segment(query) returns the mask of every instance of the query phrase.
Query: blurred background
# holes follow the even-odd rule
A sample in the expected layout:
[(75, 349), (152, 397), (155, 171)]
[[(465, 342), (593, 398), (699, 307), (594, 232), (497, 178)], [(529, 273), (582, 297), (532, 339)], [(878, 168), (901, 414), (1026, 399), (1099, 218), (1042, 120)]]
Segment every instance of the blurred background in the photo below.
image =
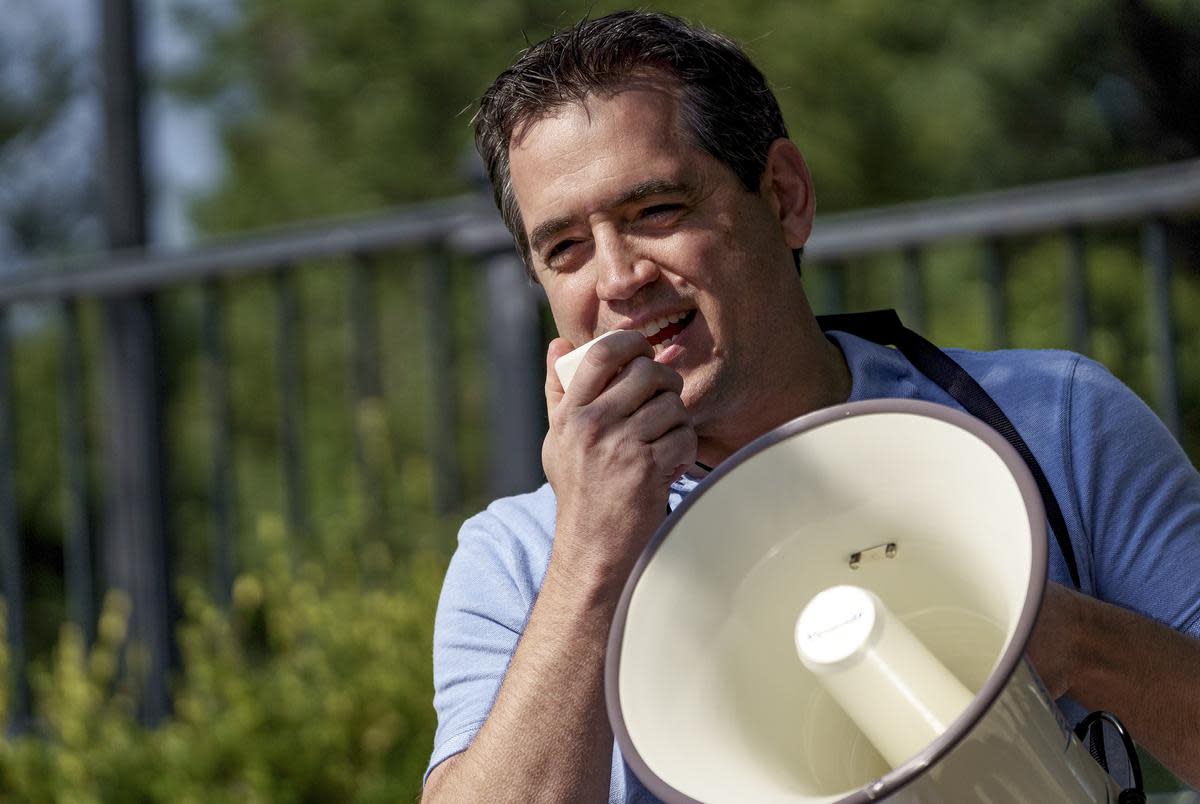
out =
[[(621, 8), (617, 3), (556, 0), (4, 0), (0, 25), (0, 563), (5, 616), (0, 619), (0, 800), (27, 802), (377, 802), (414, 799), (432, 743), (430, 641), (436, 596), (458, 523), (497, 494), (533, 489), (540, 481), (541, 361), (551, 324), (493, 212), (468, 127), (477, 97), (523, 46), (581, 18)], [(737, 37), (769, 78), (815, 177), (820, 214), (804, 272), (819, 313), (896, 306), (909, 323), (943, 346), (1077, 349), (1102, 361), (1153, 406), (1195, 459), (1200, 451), (1200, 9), (1196, 0), (960, 0), (902, 4), (873, 0), (683, 0), (652, 5)], [(1180, 785), (1147, 757), (1151, 786), (1165, 795)]]

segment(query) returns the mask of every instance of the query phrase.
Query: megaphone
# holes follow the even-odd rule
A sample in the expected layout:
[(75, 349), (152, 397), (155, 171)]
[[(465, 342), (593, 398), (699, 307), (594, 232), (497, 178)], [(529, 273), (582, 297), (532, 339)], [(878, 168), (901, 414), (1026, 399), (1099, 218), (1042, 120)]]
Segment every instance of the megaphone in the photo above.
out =
[(608, 715), (625, 760), (648, 789), (666, 802), (736, 802), (819, 804), (868, 802), (1116, 802), (1122, 790), (1074, 736), (1024, 656), (1046, 585), (1047, 549), (1043, 506), (1034, 480), (1013, 447), (983, 423), (954, 409), (915, 400), (876, 400), (835, 406), (802, 417), (766, 434), (724, 462), (666, 521), (638, 562), (622, 594), (610, 635), (605, 667)]

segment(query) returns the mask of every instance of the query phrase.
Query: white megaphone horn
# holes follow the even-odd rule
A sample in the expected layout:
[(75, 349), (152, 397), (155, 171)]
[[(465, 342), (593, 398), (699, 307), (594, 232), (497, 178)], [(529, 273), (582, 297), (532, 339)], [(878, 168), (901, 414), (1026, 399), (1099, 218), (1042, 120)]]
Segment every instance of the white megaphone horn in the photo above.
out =
[(1046, 583), (1047, 547), (1043, 505), (1031, 474), (1014, 449), (984, 423), (951, 408), (913, 400), (880, 400), (842, 405), (806, 415), (763, 436), (727, 460), (668, 518), (629, 578), (610, 633), (606, 671), (608, 714), (625, 759), (648, 789), (666, 802), (844, 804), (873, 801), (1079, 804), (1125, 800), (1121, 789), (1075, 737), (1023, 655), (1035, 623)]

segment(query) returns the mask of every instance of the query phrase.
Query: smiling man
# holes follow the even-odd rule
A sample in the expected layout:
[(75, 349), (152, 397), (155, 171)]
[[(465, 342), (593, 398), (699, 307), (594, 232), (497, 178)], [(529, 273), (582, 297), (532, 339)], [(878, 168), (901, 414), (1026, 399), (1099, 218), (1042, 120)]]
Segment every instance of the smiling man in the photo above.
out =
[[(629, 11), (578, 25), (526, 50), (484, 95), (475, 125), (500, 208), (535, 280), (545, 288), (559, 333), (547, 352), (546, 401), (550, 427), (542, 452), (548, 484), (532, 494), (497, 501), (464, 524), (439, 605), (434, 662), (439, 726), (424, 795), (427, 801), (652, 801), (615, 751), (603, 700), (603, 661), (608, 630), (623, 582), (665, 514), (715, 466), (749, 441), (793, 417), (850, 399), (895, 396), (957, 404), (893, 350), (841, 333), (823, 333), (808, 304), (798, 266), (816, 206), (809, 173), (762, 75), (732, 41), (665, 15)], [(1067, 353), (954, 353), (1026, 434), (1068, 513), (1086, 592), (1120, 605), (1109, 605), (1051, 583), (1032, 656), (1052, 691), (1119, 713), (1137, 735), (1180, 772), (1199, 779), (1198, 644), (1182, 633), (1200, 629), (1200, 481), (1165, 430), (1131, 393), (1095, 364)], [(565, 392), (552, 363), (576, 346), (613, 329), (623, 331), (592, 348)], [(1149, 702), (1140, 685), (1152, 679), (1168, 704)], [(1068, 580), (1060, 555), (1052, 564), (1052, 580)]]

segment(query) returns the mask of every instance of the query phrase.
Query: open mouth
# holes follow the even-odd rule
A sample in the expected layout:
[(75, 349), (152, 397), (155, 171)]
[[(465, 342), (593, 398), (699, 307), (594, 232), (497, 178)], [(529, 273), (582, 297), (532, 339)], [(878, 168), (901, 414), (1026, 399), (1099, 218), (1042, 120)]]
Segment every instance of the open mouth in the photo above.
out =
[(696, 313), (695, 309), (672, 315), (651, 324), (643, 329), (643, 333), (656, 352), (660, 352), (668, 347), (674, 340), (693, 320)]

